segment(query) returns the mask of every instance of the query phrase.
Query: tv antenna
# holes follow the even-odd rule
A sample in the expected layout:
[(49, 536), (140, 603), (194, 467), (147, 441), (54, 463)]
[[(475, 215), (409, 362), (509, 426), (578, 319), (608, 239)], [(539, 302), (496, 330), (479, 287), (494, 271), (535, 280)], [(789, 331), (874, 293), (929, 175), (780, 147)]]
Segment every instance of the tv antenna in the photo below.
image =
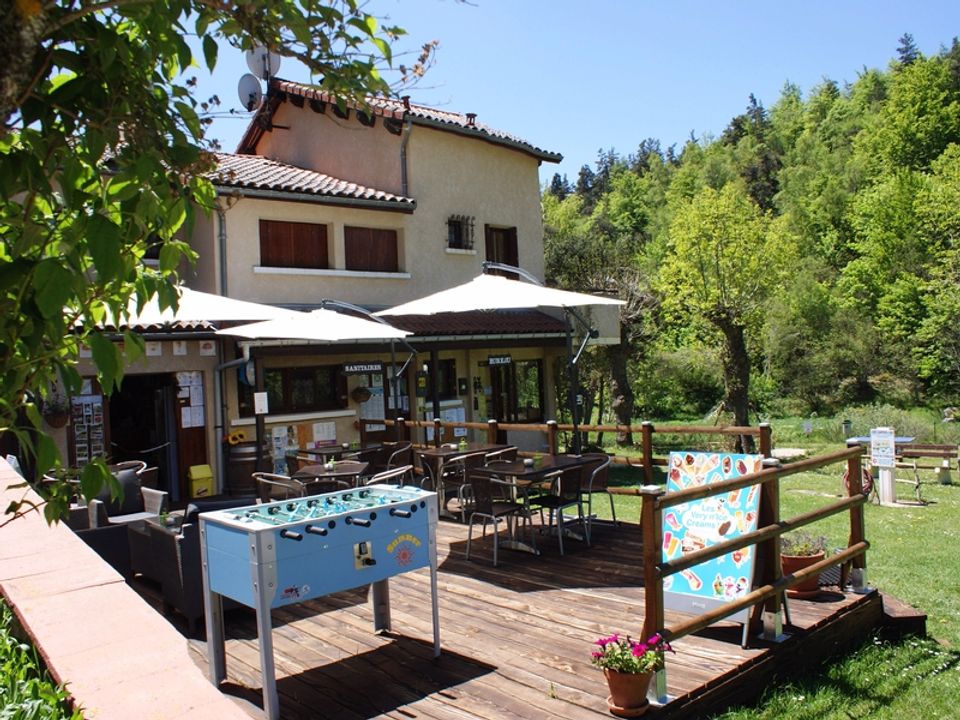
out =
[(238, 85), (238, 96), (243, 107), (249, 112), (259, 109), (263, 101), (264, 93), (260, 83), (261, 79), (269, 83), (270, 78), (276, 75), (281, 63), (281, 56), (260, 45), (245, 52), (246, 63), (251, 72), (241, 76)]

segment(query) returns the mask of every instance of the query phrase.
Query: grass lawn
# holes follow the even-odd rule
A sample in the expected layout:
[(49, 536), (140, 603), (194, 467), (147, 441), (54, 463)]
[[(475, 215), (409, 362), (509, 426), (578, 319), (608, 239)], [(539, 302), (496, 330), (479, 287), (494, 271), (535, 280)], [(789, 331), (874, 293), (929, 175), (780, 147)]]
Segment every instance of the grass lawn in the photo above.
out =
[[(922, 490), (926, 506), (884, 507), (871, 503), (866, 506), (866, 535), (872, 546), (867, 555), (868, 583), (921, 609), (928, 615), (926, 638), (911, 637), (893, 642), (869, 636), (858, 650), (802, 677), (785, 678), (764, 692), (756, 706), (732, 709), (719, 717), (723, 720), (746, 720), (750, 718), (830, 719), (868, 718), (905, 720), (914, 718), (941, 719), (960, 717), (960, 480), (954, 468), (953, 486), (935, 485), (932, 472)], [(842, 468), (838, 466), (786, 478), (781, 485), (782, 517), (786, 518), (822, 505), (840, 496)], [(845, 546), (848, 526), (845, 515), (837, 515), (809, 528), (828, 537), (830, 548)], [(635, 521), (639, 516), (639, 498), (616, 496), (617, 516)], [(642, 484), (640, 471), (623, 467), (612, 474), (612, 484)], [(843, 444), (818, 439), (810, 443), (817, 454), (843, 448)], [(913, 500), (913, 490), (909, 486), (897, 485), (898, 500)], [(794, 436), (788, 443), (778, 442), (775, 427), (774, 446), (806, 447)], [(602, 517), (607, 503), (594, 502), (594, 510)]]

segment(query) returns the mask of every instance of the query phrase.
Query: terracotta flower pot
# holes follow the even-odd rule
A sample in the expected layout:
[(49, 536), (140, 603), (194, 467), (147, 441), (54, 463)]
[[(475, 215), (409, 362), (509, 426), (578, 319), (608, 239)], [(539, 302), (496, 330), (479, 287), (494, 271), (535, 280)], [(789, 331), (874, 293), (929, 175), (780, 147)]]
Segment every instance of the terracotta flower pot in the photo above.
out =
[(70, 415), (65, 411), (63, 412), (49, 412), (44, 415), (45, 422), (52, 428), (61, 428), (67, 425)]
[(610, 713), (620, 717), (638, 717), (644, 714), (649, 706), (647, 695), (649, 685), (654, 673), (623, 673), (604, 667), (604, 674), (607, 681), (610, 694), (607, 700)]
[[(821, 552), (814, 555), (781, 555), (782, 571), (784, 575), (792, 574), (824, 559), (825, 553)], [(819, 573), (807, 579), (787, 590), (787, 596), (802, 599), (816, 597), (819, 593)]]

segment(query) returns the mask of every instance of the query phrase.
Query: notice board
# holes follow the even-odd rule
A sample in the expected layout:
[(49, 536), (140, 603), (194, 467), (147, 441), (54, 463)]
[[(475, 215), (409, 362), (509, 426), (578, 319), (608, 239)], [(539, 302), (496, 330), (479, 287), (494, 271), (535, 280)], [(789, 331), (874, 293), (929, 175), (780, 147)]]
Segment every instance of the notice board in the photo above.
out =
[[(757, 528), (760, 484), (671, 507), (663, 514), (663, 561), (675, 559), (685, 554), (732, 539)], [(694, 614), (699, 614), (741, 597), (752, 590), (756, 546), (748, 546), (667, 577), (664, 581), (664, 603), (667, 608)], [(669, 458), (667, 492), (674, 492), (694, 486), (709, 484), (759, 471), (762, 467), (763, 455), (687, 452), (672, 452)], [(733, 621), (746, 622), (749, 610), (728, 617)]]

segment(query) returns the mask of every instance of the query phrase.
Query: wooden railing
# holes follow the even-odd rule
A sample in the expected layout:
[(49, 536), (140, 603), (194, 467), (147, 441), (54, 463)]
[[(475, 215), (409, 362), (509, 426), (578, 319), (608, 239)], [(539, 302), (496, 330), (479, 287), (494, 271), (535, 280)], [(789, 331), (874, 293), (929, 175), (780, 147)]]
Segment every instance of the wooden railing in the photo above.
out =
[[(646, 486), (639, 488), (610, 488), (610, 493), (642, 496), (641, 523), (645, 593), (644, 639), (658, 633), (669, 641), (694, 633), (738, 612), (751, 608), (748, 630), (755, 635), (762, 624), (765, 638), (772, 639), (780, 632), (780, 608), (784, 605), (783, 594), (786, 589), (831, 567), (841, 566), (841, 588), (850, 580), (854, 586), (861, 587), (865, 578), (866, 554), (869, 544), (865, 539), (863, 507), (867, 498), (861, 491), (861, 448), (852, 448), (782, 466), (775, 460), (765, 461), (766, 467), (758, 472), (706, 485), (692, 487), (668, 494), (662, 486)], [(664, 511), (679, 504), (723, 494), (759, 483), (762, 487), (757, 530), (668, 561), (662, 558)], [(753, 579), (755, 590), (735, 600), (670, 627), (665, 627), (664, 608), (664, 579), (691, 567), (750, 545), (756, 545), (758, 576)], [(782, 534), (845, 511), (849, 513), (849, 534), (847, 547), (804, 569), (787, 576), (781, 576), (780, 543)], [(848, 497), (785, 520), (780, 518), (779, 490), (781, 478), (838, 463), (846, 461), (849, 482)], [(657, 693), (660, 698), (665, 696), (665, 676), (664, 671), (657, 676)], [(764, 616), (773, 621), (764, 624)]]
[[(771, 457), (772, 445), (770, 424), (762, 423), (756, 427), (750, 426), (671, 425), (656, 426), (652, 422), (644, 421), (639, 426), (621, 425), (582, 425), (578, 428), (583, 432), (611, 432), (641, 435), (640, 447), (643, 459), (638, 463), (636, 457), (614, 456), (611, 460), (616, 463), (643, 467), (645, 484), (654, 483), (654, 466), (667, 464), (667, 458), (654, 456), (655, 435), (717, 435), (725, 437), (755, 438), (758, 452), (765, 457)], [(543, 423), (501, 423), (496, 420), (490, 420), (485, 423), (475, 422), (445, 422), (441, 420), (371, 419), (360, 418), (359, 423), (362, 444), (366, 442), (367, 429), (368, 425), (384, 425), (392, 429), (397, 439), (412, 440), (417, 429), (432, 429), (432, 441), (436, 446), (453, 439), (453, 428), (462, 428), (483, 432), (488, 443), (495, 444), (500, 431), (540, 433), (545, 436), (546, 451), (550, 454), (558, 454), (559, 432), (572, 432), (574, 426), (550, 420)]]

